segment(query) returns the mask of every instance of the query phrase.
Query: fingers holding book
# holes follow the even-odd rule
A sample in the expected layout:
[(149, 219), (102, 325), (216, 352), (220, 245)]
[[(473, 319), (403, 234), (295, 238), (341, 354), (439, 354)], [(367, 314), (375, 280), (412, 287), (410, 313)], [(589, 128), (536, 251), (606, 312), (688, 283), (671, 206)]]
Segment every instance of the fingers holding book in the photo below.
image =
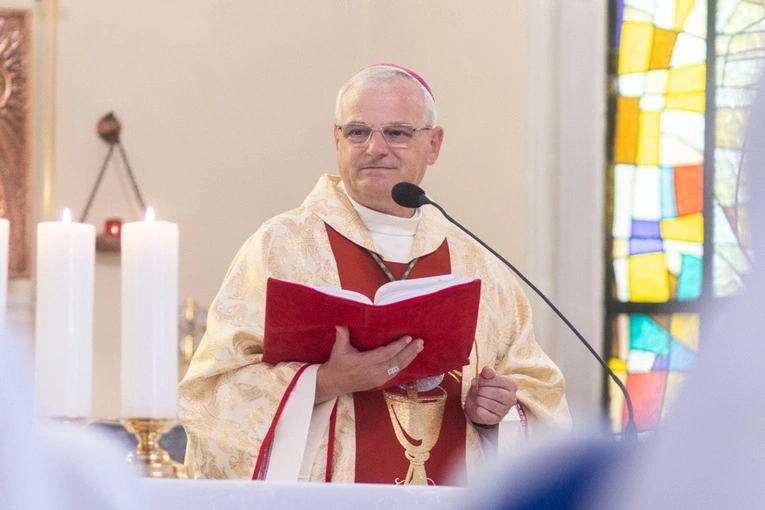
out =
[(380, 365), (385, 372), (381, 381), (367, 389), (378, 387), (394, 377), (401, 370), (407, 367), (423, 349), (424, 343), (422, 339), (414, 339), (408, 335), (398, 339), (392, 343), (369, 352), (380, 351), (379, 354), (382, 359)]
[(338, 396), (359, 391), (364, 391), (381, 386), (410, 364), (423, 349), (423, 340), (404, 336), (384, 346), (367, 351), (361, 352), (351, 345), (348, 327), (337, 326), (335, 342), (328, 361), (319, 366), (317, 377), (315, 403), (320, 403)]

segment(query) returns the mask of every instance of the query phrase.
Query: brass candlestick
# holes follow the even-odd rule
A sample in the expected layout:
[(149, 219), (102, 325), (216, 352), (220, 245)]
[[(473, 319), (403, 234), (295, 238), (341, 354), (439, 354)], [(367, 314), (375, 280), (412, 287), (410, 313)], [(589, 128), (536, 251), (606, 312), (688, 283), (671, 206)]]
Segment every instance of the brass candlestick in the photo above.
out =
[(138, 441), (136, 448), (128, 454), (127, 461), (138, 466), (143, 476), (154, 478), (188, 478), (187, 470), (184, 465), (172, 460), (169, 454), (159, 446), (159, 439), (173, 427), (176, 421), (168, 419), (138, 418), (129, 418), (121, 421), (127, 430), (135, 435)]

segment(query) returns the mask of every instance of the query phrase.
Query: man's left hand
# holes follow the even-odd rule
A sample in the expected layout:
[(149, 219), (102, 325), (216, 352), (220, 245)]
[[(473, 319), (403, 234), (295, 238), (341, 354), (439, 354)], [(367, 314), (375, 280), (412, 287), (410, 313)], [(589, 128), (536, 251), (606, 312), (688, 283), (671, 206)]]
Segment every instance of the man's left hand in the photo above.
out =
[(464, 411), (468, 419), (475, 423), (490, 425), (498, 424), (517, 402), (516, 394), (518, 385), (508, 376), (498, 375), (491, 367), (484, 367), (478, 376), (471, 381), (471, 386), (466, 398)]

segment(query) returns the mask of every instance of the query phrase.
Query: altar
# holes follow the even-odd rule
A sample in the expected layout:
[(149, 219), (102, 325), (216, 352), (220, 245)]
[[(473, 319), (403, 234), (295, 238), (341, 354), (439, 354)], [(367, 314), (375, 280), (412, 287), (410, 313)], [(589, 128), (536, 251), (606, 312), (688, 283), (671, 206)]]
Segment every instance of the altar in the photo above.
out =
[(358, 510), (362, 508), (410, 508), (420, 510), (436, 509), (441, 510), (463, 508), (464, 498), (469, 490), (463, 488), (426, 486), (400, 486), (364, 484), (287, 483), (242, 481), (141, 479), (138, 484), (146, 498), (146, 503), (153, 508), (182, 508), (189, 510), (261, 508), (278, 509), (331, 508), (335, 510)]

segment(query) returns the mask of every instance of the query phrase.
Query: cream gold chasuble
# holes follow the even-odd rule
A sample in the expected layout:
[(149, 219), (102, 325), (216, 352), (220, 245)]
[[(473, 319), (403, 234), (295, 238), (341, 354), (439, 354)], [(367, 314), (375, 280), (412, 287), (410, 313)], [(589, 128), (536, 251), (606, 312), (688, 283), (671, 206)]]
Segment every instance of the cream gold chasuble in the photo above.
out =
[[(374, 242), (344, 192), (338, 188), (340, 177), (324, 175), (301, 206), (265, 222), (238, 252), (209, 311), (206, 334), (179, 389), (179, 414), (188, 436), (186, 463), (193, 476), (203, 478), (251, 479), (261, 447), (285, 392), (303, 363), (281, 363), (275, 366), (261, 362), (262, 354), (266, 279), (271, 276), (315, 286), (341, 286), (325, 224), (355, 244), (374, 251)], [(478, 367), (491, 366), (500, 374), (511, 375), (518, 385), (518, 399), (527, 415), (531, 432), (540, 425), (569, 427), (570, 416), (564, 394), (564, 379), (555, 364), (546, 356), (534, 339), (529, 302), (517, 281), (503, 265), (478, 244), (449, 223), (436, 209), (424, 206), (410, 258), (431, 254), (447, 239), (453, 274), (482, 279), (482, 295), (475, 342), (470, 365), (463, 368), (462, 403)], [(356, 452), (354, 404), (352, 395), (339, 396), (334, 423), (331, 481), (354, 482)], [(477, 430), (465, 419), (465, 447), (468, 481), (475, 475), (483, 460)], [(310, 480), (323, 481), (326, 475), (328, 435), (325, 431), (311, 468)]]

